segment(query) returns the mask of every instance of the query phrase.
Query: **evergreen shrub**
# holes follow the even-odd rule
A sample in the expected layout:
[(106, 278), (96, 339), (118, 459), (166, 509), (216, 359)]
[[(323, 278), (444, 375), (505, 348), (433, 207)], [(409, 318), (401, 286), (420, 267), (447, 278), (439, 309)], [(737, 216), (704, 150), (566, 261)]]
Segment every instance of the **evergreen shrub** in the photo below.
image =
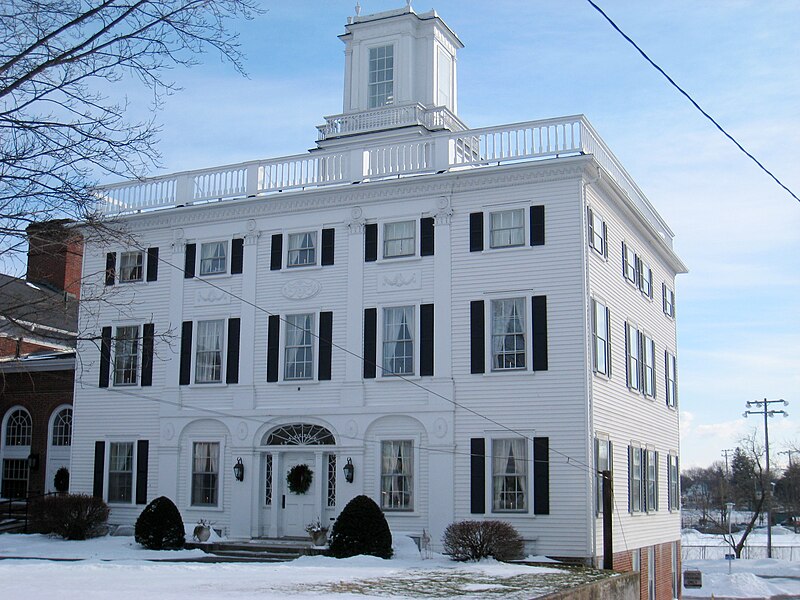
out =
[(329, 545), (329, 555), (338, 558), (345, 558), (358, 555), (371, 555), (386, 559), (391, 558), (392, 554), (392, 538), (390, 529), (383, 513), (376, 503), (369, 496), (361, 495), (352, 499), (344, 508), (333, 525)]
[(56, 472), (54, 478), (54, 486), (57, 491), (63, 493), (68, 491), (69, 485), (69, 470), (65, 467), (60, 467)]
[(479, 560), (483, 558), (492, 557), (498, 560), (511, 560), (521, 558), (524, 550), (524, 543), (518, 532), (507, 522), (494, 520), (480, 521), (468, 521), (453, 522), (446, 528), (442, 539), (445, 553), (450, 555), (452, 559), (458, 561)]
[(39, 533), (52, 533), (69, 540), (82, 540), (103, 535), (107, 532), (106, 524), (109, 514), (109, 508), (102, 499), (86, 495), (67, 495), (48, 496), (35, 501), (31, 504), (30, 515), (30, 525), (32, 530)]
[(135, 525), (135, 541), (148, 549), (158, 550), (181, 549), (185, 542), (185, 530), (181, 515), (175, 504), (168, 497), (162, 496), (155, 499), (147, 505), (138, 518)]

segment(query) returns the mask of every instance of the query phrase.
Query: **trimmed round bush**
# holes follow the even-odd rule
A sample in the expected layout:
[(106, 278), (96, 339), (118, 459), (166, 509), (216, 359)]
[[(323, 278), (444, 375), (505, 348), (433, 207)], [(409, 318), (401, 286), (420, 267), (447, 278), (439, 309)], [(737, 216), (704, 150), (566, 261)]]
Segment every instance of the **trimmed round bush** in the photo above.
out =
[(57, 492), (63, 493), (67, 491), (69, 487), (69, 470), (65, 467), (60, 467), (55, 474), (54, 479), (54, 486)]
[(35, 501), (31, 504), (30, 517), (31, 530), (38, 533), (52, 533), (69, 540), (82, 540), (103, 535), (107, 532), (106, 524), (109, 514), (109, 508), (102, 499), (86, 495), (66, 495), (48, 496)]
[(446, 528), (442, 538), (445, 553), (450, 555), (453, 560), (460, 561), (477, 560), (490, 557), (503, 561), (521, 558), (524, 550), (524, 542), (513, 526), (506, 522), (494, 520), (485, 521), (463, 521), (452, 523)]
[(329, 555), (338, 558), (345, 558), (358, 555), (371, 555), (386, 559), (391, 558), (392, 554), (392, 536), (387, 522), (383, 513), (377, 504), (367, 496), (361, 495), (352, 499), (344, 508), (333, 525), (329, 545)]
[(175, 504), (168, 497), (162, 496), (155, 499), (142, 511), (135, 524), (135, 541), (148, 549), (158, 550), (181, 549), (185, 543), (185, 531), (183, 521), (179, 511)]

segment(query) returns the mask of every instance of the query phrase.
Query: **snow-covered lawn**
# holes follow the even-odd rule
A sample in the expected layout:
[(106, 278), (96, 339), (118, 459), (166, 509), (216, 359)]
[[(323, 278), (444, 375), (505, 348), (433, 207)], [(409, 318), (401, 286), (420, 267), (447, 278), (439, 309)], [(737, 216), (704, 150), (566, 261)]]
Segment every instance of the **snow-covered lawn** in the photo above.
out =
[(44, 557), (62, 559), (58, 561), (19, 559), (0, 560), (0, 576), (4, 598), (39, 598), (56, 596), (61, 600), (80, 600), (107, 599), (112, 593), (115, 600), (154, 598), (161, 600), (230, 598), (237, 600), (284, 600), (288, 595), (294, 600), (317, 598), (456, 598), (533, 598), (572, 582), (587, 581), (567, 570), (485, 561), (478, 563), (456, 563), (440, 555), (424, 561), (410, 538), (396, 538), (394, 559), (388, 560), (364, 556), (341, 560), (324, 557), (303, 557), (288, 563), (271, 564), (151, 562), (155, 559), (203, 557), (202, 551), (154, 552), (143, 550), (129, 537), (107, 537), (81, 542), (70, 542), (39, 535), (22, 535), (0, 534), (0, 557)]

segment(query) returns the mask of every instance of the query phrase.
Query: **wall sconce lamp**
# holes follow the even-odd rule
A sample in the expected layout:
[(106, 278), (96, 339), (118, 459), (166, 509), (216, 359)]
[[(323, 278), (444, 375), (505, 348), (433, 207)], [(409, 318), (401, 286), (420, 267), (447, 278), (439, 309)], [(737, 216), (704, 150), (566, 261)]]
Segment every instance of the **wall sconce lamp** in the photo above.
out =
[(27, 463), (30, 471), (37, 471), (39, 467), (39, 453), (31, 453), (27, 458)]
[(244, 477), (244, 466), (242, 462), (242, 458), (238, 456), (236, 464), (233, 467), (234, 474), (237, 481), (243, 481)]
[(354, 473), (355, 469), (351, 458), (348, 457), (347, 462), (343, 468), (345, 479), (348, 483), (352, 483), (354, 480)]

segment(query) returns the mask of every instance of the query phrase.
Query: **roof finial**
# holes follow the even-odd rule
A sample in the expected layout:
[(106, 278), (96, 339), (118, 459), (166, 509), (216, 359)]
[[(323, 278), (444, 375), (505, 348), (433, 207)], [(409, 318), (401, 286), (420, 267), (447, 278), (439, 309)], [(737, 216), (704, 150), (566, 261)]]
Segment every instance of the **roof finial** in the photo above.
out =
[(355, 6), (355, 12), (356, 16), (359, 16), (361, 11), (361, 7), (359, 1), (358, 3), (358, 0)]

